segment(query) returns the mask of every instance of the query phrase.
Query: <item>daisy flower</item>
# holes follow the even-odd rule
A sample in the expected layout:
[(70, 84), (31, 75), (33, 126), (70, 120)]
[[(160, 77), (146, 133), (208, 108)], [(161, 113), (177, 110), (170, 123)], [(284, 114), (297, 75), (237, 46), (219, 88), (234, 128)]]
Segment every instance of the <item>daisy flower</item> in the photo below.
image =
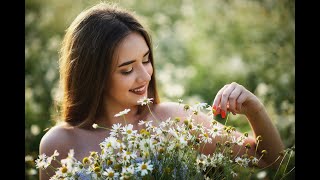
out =
[(119, 173), (114, 171), (110, 166), (109, 168), (105, 170), (102, 174), (105, 176), (106, 176), (106, 180), (111, 180), (116, 179), (119, 175)]
[(129, 111), (130, 113), (130, 109), (126, 109), (114, 115), (114, 117), (118, 117), (128, 114)]
[(152, 103), (154, 102), (152, 102), (153, 98), (150, 98), (144, 97), (136, 102), (138, 103), (138, 104), (142, 106)]
[(150, 159), (148, 162), (144, 162), (136, 164), (138, 165), (138, 166), (136, 171), (139, 172), (141, 172), (141, 176), (144, 176), (148, 174), (148, 171), (152, 171), (153, 169), (153, 165), (149, 163), (151, 163)]

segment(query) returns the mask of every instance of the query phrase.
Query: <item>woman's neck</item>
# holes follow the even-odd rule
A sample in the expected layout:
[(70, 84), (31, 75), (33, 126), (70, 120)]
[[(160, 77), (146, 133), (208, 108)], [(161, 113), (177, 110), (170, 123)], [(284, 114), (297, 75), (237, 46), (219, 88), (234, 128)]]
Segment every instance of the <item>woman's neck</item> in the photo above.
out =
[[(148, 113), (148, 111), (147, 107), (142, 107), (137, 105), (135, 106), (134, 106), (122, 109), (113, 107), (108, 107), (106, 108), (104, 113), (100, 117), (96, 119), (96, 123), (100, 126), (111, 128), (113, 124), (120, 123), (124, 125), (127, 124), (131, 124), (135, 126), (139, 121), (140, 120), (144, 120)], [(117, 117), (115, 117), (115, 115), (125, 110), (126, 109), (130, 109), (130, 110), (127, 114)]]

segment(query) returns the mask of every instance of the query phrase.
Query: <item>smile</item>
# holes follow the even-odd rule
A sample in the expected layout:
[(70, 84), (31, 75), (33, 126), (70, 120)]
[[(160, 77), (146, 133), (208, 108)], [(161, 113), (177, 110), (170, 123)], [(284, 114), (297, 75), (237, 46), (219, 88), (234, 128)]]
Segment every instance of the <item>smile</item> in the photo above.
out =
[(147, 90), (147, 86), (145, 85), (143, 86), (141, 86), (137, 88), (130, 90), (129, 91), (136, 94), (141, 95), (145, 94), (146, 90)]

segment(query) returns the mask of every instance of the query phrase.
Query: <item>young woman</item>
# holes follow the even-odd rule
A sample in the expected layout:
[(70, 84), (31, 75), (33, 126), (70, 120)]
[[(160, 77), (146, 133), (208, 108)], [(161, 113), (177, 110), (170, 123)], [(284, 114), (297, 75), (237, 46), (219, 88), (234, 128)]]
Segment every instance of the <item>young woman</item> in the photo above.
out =
[[(150, 106), (152, 111), (161, 121), (171, 117), (186, 117), (187, 113), (181, 105), (171, 102), (160, 102), (157, 92), (152, 44), (148, 33), (132, 13), (115, 6), (102, 3), (100, 3), (79, 14), (67, 30), (62, 45), (60, 62), (60, 76), (63, 89), (62, 109), (62, 117), (63, 123), (59, 123), (45, 134), (40, 143), (40, 154), (52, 155), (56, 149), (59, 153), (59, 159), (67, 157), (69, 150), (74, 149), (75, 157), (80, 161), (91, 151), (101, 152), (99, 143), (103, 141), (107, 134), (105, 130), (95, 129), (91, 126), (95, 123), (109, 128), (115, 123), (123, 123), (122, 117), (113, 116), (124, 109), (131, 109), (126, 115), (127, 123), (133, 124), (137, 129), (139, 120), (154, 119), (146, 106), (141, 106), (136, 102), (144, 97), (153, 98), (153, 102)], [(267, 149), (268, 155), (262, 158), (258, 165), (262, 167), (271, 164), (278, 157), (278, 153), (284, 149), (279, 134), (270, 119), (264, 106), (257, 97), (241, 85), (234, 82), (223, 86), (214, 98), (213, 107), (222, 117), (226, 116), (226, 111), (235, 114), (245, 114), (251, 126), (254, 136), (247, 138), (246, 143), (250, 143), (252, 147), (256, 145), (256, 136), (261, 135), (263, 139), (258, 146), (259, 152)], [(201, 123), (209, 128), (209, 117), (201, 113), (195, 119), (197, 123)], [(54, 172), (49, 170), (49, 175), (40, 169), (40, 180), (48, 179)], [(212, 143), (212, 146), (205, 146), (205, 152), (209, 153), (214, 151), (216, 144)], [(251, 148), (248, 154), (254, 154), (255, 147)], [(220, 137), (216, 137), (212, 141), (217, 142)], [(237, 132), (236, 137), (242, 134)]]

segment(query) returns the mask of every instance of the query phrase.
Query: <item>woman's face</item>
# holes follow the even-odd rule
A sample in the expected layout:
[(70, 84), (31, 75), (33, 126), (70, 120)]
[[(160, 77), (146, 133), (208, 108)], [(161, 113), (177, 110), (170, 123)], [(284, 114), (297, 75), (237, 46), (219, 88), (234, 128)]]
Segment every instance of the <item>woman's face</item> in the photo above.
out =
[(106, 101), (108, 106), (119, 106), (123, 108), (134, 105), (136, 105), (138, 100), (144, 97), (147, 97), (148, 87), (153, 72), (153, 68), (151, 62), (149, 58), (149, 48), (146, 43), (142, 35), (135, 32), (128, 35), (120, 44), (116, 49), (116, 54), (113, 60), (115, 64), (112, 71), (110, 88), (108, 92)]

